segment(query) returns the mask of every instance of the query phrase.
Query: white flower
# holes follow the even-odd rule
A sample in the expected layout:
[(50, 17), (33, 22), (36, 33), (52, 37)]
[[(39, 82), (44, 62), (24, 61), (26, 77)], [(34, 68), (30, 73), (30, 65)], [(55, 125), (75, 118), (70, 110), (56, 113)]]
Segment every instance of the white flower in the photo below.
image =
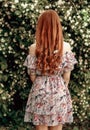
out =
[(22, 45), (19, 47), (23, 49), (24, 47), (24, 45)]
[(49, 9), (49, 6), (45, 6), (46, 9)]
[(10, 50), (12, 50), (12, 47), (10, 46), (7, 48)]
[(84, 27), (88, 25), (88, 23), (84, 22)]
[(19, 3), (19, 0), (14, 0), (15, 3)]
[(26, 2), (25, 4), (23, 3), (20, 5), (24, 8), (26, 8), (28, 4)]
[(33, 10), (34, 9), (34, 5), (31, 5), (31, 9)]
[(80, 32), (83, 33), (83, 31), (84, 30), (80, 29)]
[(85, 42), (84, 44), (87, 46), (89, 46), (89, 43)]
[(1, 98), (4, 100), (6, 100), (6, 97), (4, 96)]
[(59, 1), (57, 2), (59, 5), (64, 3), (65, 2), (61, 0), (57, 0)]
[(4, 93), (3, 92), (3, 90), (0, 90), (0, 94)]
[(15, 5), (10, 6), (13, 8), (15, 8)]
[(8, 4), (6, 2), (4, 6), (7, 7), (8, 7)]
[(8, 33), (6, 32), (5, 31), (4, 36), (8, 36)]
[(1, 38), (1, 42), (3, 42), (4, 44), (5, 40), (4, 38), (3, 38)]
[(4, 30), (0, 29), (0, 33)]
[(58, 50), (56, 50), (53, 52), (54, 54), (58, 52)]
[(9, 109), (9, 112), (11, 112), (11, 109)]

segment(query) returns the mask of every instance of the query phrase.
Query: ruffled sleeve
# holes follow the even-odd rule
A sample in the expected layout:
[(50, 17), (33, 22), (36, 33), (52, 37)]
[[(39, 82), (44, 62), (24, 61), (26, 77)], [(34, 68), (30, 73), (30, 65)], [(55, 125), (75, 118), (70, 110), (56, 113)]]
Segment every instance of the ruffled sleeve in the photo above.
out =
[(70, 52), (66, 52), (64, 56), (64, 72), (71, 71), (74, 69), (74, 65), (78, 62), (77, 61), (73, 52), (71, 50)]
[(36, 68), (35, 64), (35, 60), (36, 60), (35, 56), (33, 56), (29, 54), (26, 58), (23, 65), (27, 67), (27, 71), (29, 75), (31, 71), (34, 72)]

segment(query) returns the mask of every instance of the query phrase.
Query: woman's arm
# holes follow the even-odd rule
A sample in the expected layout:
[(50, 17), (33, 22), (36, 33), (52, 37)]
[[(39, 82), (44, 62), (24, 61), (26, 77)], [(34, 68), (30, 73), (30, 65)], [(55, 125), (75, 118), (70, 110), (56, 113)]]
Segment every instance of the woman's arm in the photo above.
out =
[(66, 86), (68, 86), (70, 79), (71, 71), (67, 71), (69, 72), (64, 72), (63, 77), (63, 78), (65, 82)]
[(36, 74), (35, 70), (31, 69), (29, 72), (29, 76), (31, 81), (34, 82), (36, 78)]
[[(63, 78), (65, 82), (66, 86), (68, 86), (70, 79), (71, 71), (68, 71), (63, 73)], [(70, 44), (65, 42), (64, 44), (63, 53), (70, 52), (71, 52), (71, 48)]]
[[(35, 51), (36, 45), (35, 43), (33, 44), (29, 47), (29, 52), (31, 55), (35, 55)], [(32, 82), (34, 82), (36, 78), (36, 75), (35, 70), (31, 70), (29, 76), (30, 74), (30, 78)]]
[(36, 78), (36, 75), (34, 75), (30, 74), (30, 78), (32, 82), (34, 82)]

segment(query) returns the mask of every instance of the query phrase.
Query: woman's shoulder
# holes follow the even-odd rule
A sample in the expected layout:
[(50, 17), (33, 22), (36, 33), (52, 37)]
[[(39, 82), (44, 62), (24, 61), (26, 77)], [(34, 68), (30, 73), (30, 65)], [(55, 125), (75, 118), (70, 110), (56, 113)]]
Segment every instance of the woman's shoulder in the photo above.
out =
[(68, 42), (64, 42), (63, 45), (63, 54), (67, 52), (70, 52), (71, 50), (71, 46)]
[(34, 55), (35, 55), (36, 43), (34, 43), (30, 45), (29, 48), (29, 54)]

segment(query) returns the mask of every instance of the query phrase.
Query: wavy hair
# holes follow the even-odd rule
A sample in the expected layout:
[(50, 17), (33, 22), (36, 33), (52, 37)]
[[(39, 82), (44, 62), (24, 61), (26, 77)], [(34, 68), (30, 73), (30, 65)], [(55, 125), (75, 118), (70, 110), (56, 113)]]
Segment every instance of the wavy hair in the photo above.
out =
[(58, 14), (53, 10), (47, 10), (39, 16), (36, 28), (36, 54), (37, 60), (36, 65), (37, 69), (41, 71), (42, 74), (48, 74), (46, 73), (53, 74), (57, 69), (58, 71), (58, 66), (59, 66), (62, 60), (63, 44), (63, 39), (62, 28)]

